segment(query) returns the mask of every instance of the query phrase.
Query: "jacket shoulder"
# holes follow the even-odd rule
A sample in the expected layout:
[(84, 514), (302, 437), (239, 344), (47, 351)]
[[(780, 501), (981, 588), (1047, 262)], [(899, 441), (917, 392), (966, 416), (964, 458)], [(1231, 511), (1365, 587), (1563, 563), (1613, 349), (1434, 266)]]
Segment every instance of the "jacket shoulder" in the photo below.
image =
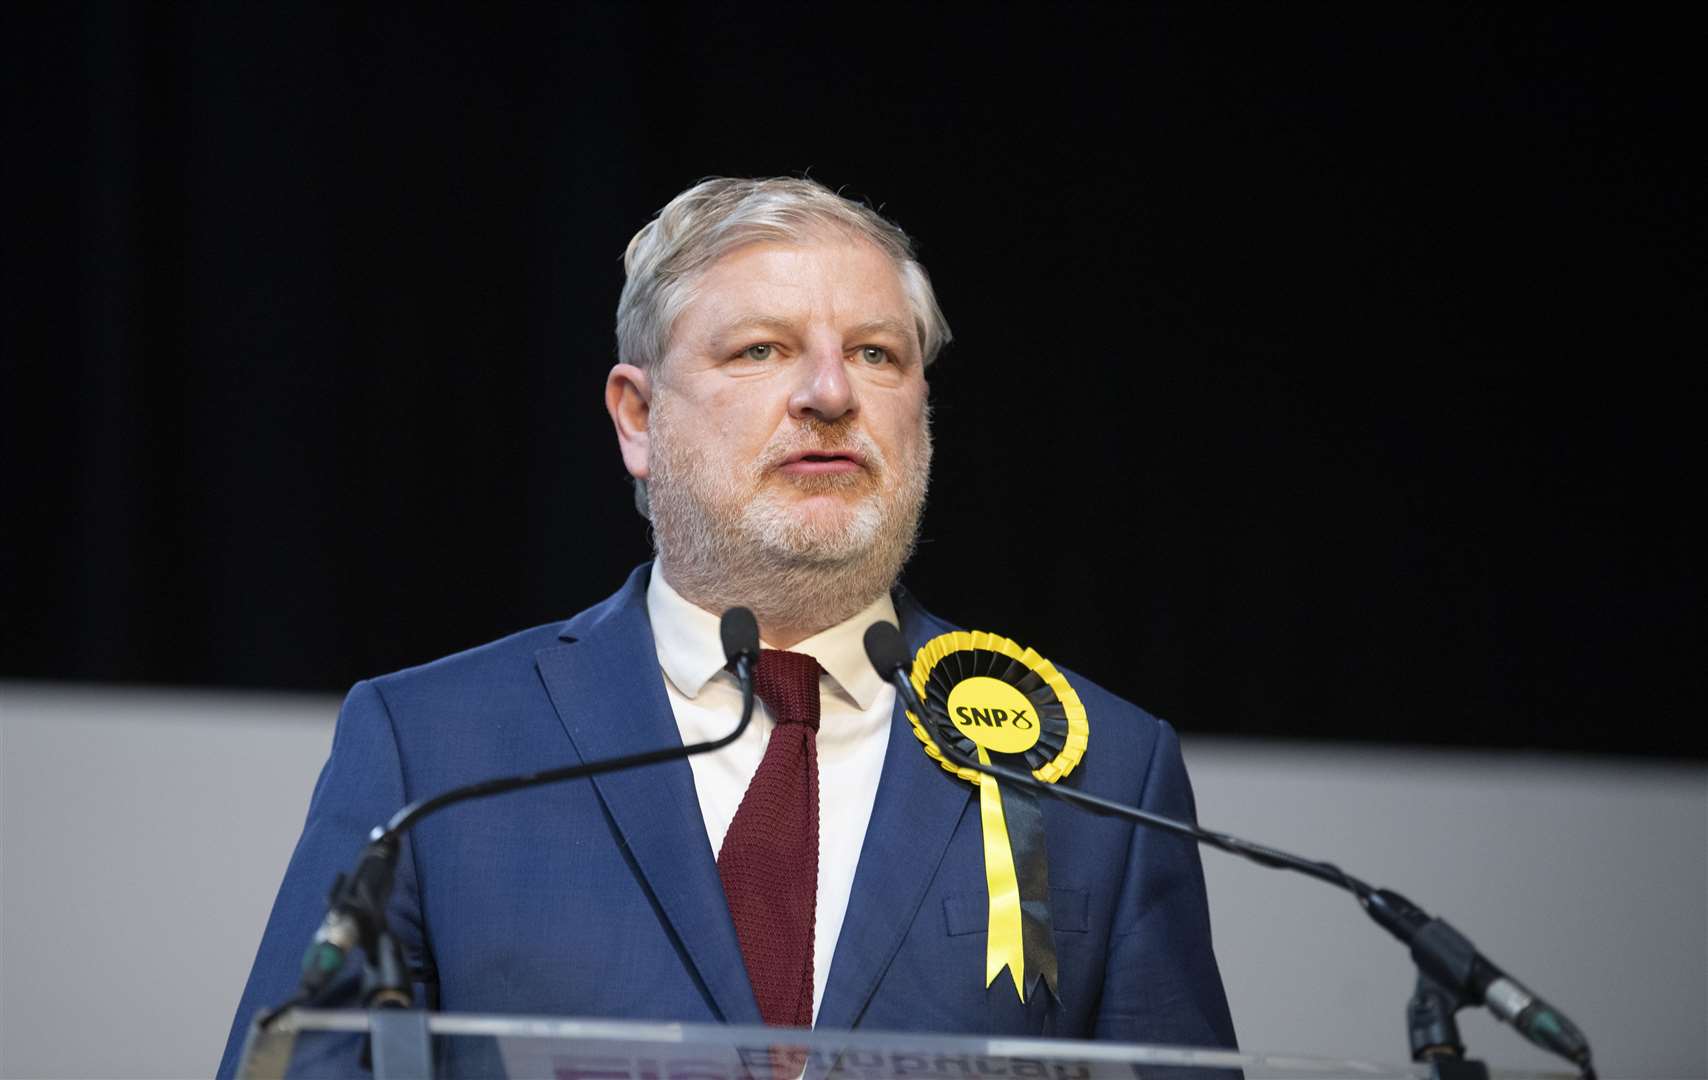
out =
[(561, 622), (540, 625), (428, 662), (368, 680), (390, 708), (429, 704), (439, 708), (450, 707), (490, 706), (494, 694), (514, 693), (538, 685), (534, 659), (540, 652), (592, 632), (609, 619), (640, 612), (644, 618), (644, 597), (650, 569), (650, 563), (637, 568), (617, 593)]
[(535, 653), (557, 641), (564, 623), (550, 623), (529, 628), (426, 662), (373, 677), (370, 682), (387, 691), (417, 683), (439, 683), (463, 679), (493, 668), (504, 668), (519, 659), (531, 659)]
[[(1152, 733), (1168, 725), (1145, 709), (1123, 698), (1083, 675), (1051, 658), (1052, 662), (1085, 704), (1088, 715), (1106, 717), (1121, 725), (1145, 733)], [(902, 620), (904, 632), (911, 648), (918, 649), (931, 639), (942, 634), (963, 630), (967, 627), (941, 617), (925, 609), (911, 593), (899, 587), (893, 595), (897, 610)], [(1023, 637), (1018, 639), (1022, 646), (1029, 644)], [(1005, 630), (993, 630), (1005, 634)]]
[[(1080, 767), (1081, 783), (1091, 790), (1135, 802), (1155, 763), (1167, 767), (1178, 758), (1178, 739), (1170, 724), (1053, 658), (1049, 658), (1081, 700), (1085, 710), (1089, 732), (1087, 751)], [(910, 648), (917, 649), (939, 635), (967, 628), (927, 611), (909, 592), (898, 588), (894, 598)], [(1006, 628), (980, 628), (1007, 635)], [(1022, 635), (1016, 639), (1022, 646), (1029, 644)]]

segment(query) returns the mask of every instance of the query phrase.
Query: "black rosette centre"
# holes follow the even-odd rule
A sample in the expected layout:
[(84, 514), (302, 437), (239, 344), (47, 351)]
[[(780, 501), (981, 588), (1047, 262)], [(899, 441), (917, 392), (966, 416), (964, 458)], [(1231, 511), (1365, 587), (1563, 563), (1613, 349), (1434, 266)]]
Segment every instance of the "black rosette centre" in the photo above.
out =
[(1017, 689), (1034, 707), (1040, 728), (1039, 738), (1032, 747), (1018, 754), (990, 754), (991, 760), (1023, 762), (1027, 771), (1035, 771), (1056, 759), (1065, 746), (1069, 731), (1067, 714), (1055, 692), (1043, 678), (1020, 660), (995, 651), (980, 649), (958, 649), (944, 655), (932, 668), (926, 678), (923, 700), (928, 716), (924, 719), (933, 726), (939, 739), (970, 757), (977, 757), (978, 747), (954, 722), (949, 711), (950, 693), (965, 679), (980, 676), (997, 679)]

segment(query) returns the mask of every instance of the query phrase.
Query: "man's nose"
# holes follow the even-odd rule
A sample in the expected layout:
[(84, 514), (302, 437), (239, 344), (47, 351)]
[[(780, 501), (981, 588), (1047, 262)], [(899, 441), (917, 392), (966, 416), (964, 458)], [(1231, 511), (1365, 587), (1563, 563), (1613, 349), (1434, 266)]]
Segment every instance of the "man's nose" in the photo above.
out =
[(838, 347), (824, 346), (815, 348), (802, 355), (798, 380), (789, 400), (790, 415), (797, 419), (811, 417), (826, 421), (833, 421), (856, 409), (855, 393), (843, 355)]

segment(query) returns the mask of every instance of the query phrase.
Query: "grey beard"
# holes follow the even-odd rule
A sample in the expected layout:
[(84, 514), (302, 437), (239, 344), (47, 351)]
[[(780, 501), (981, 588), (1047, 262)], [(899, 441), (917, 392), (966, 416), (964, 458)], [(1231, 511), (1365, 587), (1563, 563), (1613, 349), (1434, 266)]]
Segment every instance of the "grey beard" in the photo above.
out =
[[(874, 446), (867, 443), (868, 462), (877, 464), (880, 482), (896, 467), (905, 472), (902, 487), (866, 498), (843, 528), (833, 531), (795, 524), (786, 507), (778, 510), (763, 495), (735, 509), (715, 501), (718, 493), (734, 498), (729, 479), (693, 449), (675, 446), (654, 415), (652, 480), (647, 484), (655, 548), (673, 589), (701, 608), (718, 614), (736, 605), (750, 608), (762, 625), (815, 633), (852, 617), (891, 589), (914, 548), (927, 485), (931, 448), (928, 421), (922, 434), (919, 462), (884, 462)], [(821, 491), (850, 484), (839, 477), (818, 480)]]
[(685, 554), (660, 543), (658, 553), (673, 589), (705, 610), (720, 613), (738, 605), (751, 608), (761, 625), (796, 628), (809, 635), (849, 619), (892, 588), (913, 547), (911, 535), (899, 551), (884, 552), (874, 549), (862, 558), (835, 563), (791, 563), (751, 548), (742, 553), (728, 552), (720, 559), (711, 558), (705, 548)]

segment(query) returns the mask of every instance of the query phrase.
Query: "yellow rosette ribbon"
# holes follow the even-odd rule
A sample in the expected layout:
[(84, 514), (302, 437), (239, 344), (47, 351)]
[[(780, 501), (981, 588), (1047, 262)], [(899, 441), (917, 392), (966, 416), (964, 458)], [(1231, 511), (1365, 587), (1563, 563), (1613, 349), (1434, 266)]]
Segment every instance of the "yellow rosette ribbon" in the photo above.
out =
[(928, 716), (907, 715), (927, 754), (951, 773), (978, 787), (989, 907), (986, 988), (1007, 968), (1020, 1001), (1034, 994), (1040, 978), (1059, 999), (1056, 956), (1049, 902), (1048, 865), (1041, 811), (1033, 794), (1001, 786), (993, 777), (950, 763), (937, 748), (925, 726), (929, 722), (939, 739), (981, 762), (1025, 770), (1041, 781), (1054, 784), (1080, 762), (1087, 744), (1088, 726), (1082, 701), (1060, 672), (1046, 659), (1002, 636), (983, 632), (956, 631), (931, 640), (917, 653), (910, 678)]

